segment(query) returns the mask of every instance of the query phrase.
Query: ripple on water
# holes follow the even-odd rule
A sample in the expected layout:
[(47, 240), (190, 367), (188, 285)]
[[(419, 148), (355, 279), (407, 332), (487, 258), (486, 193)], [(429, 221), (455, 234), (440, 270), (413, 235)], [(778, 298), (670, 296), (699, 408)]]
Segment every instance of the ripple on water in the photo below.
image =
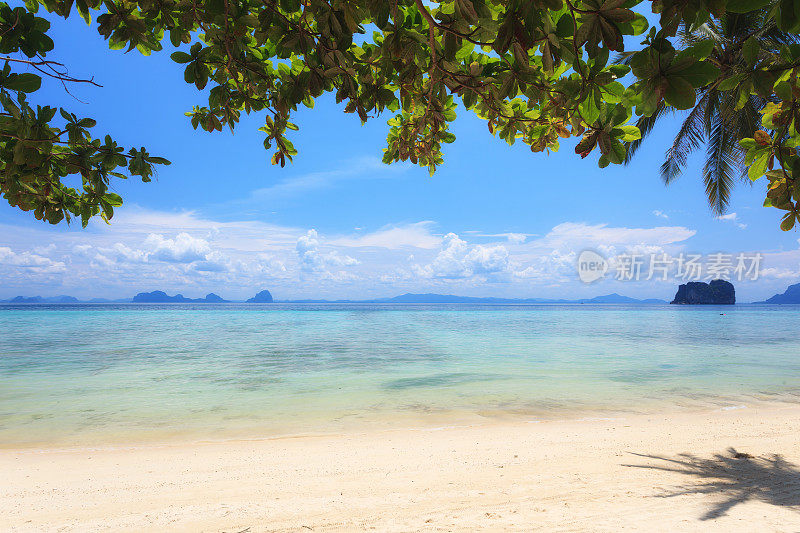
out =
[(0, 442), (13, 442), (36, 434), (55, 439), (89, 433), (158, 431), (189, 427), (225, 429), (227, 420), (243, 425), (313, 428), (336, 420), (377, 419), (399, 412), (438, 417), (453, 412), (492, 417), (535, 414), (537, 419), (585, 413), (658, 410), (666, 407), (725, 406), (761, 401), (799, 401), (800, 345), (796, 339), (797, 308), (737, 306), (721, 318), (717, 309), (677, 309), (667, 306), (339, 306), (333, 305), (289, 306), (277, 304), (268, 308), (241, 306), (74, 306), (67, 311), (56, 306), (0, 307)]

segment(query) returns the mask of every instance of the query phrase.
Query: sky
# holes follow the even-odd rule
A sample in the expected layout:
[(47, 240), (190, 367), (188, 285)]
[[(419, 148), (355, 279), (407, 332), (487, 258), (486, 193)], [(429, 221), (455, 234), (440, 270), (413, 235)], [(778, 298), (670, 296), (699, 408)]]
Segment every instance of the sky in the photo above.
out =
[[(161, 290), (196, 298), (212, 291), (228, 299), (245, 299), (266, 288), (278, 299), (325, 298), (365, 299), (414, 292), (503, 297), (582, 298), (615, 292), (633, 297), (671, 299), (682, 280), (676, 266), (666, 277), (646, 279), (650, 256), (699, 254), (706, 265), (711, 254), (761, 256), (758, 279), (734, 280), (739, 301), (761, 300), (800, 280), (800, 233), (779, 231), (779, 210), (762, 207), (765, 183), (738, 185), (727, 216), (716, 218), (707, 206), (700, 176), (702, 153), (692, 158), (684, 176), (666, 188), (657, 171), (682, 115), (662, 121), (630, 165), (598, 169), (596, 152), (582, 160), (573, 153), (575, 141), (563, 142), (559, 153), (533, 153), (521, 142), (512, 147), (490, 134), (485, 123), (462, 109), (452, 127), (457, 142), (445, 147), (445, 163), (434, 176), (411, 164), (382, 165), (389, 113), (363, 124), (328, 97), (319, 98), (313, 110), (301, 109), (293, 118), (301, 129), (290, 136), (299, 153), (284, 169), (271, 165), (263, 144), (263, 113), (244, 118), (234, 133), (194, 131), (184, 113), (207, 102), (205, 95), (183, 81), (182, 67), (170, 61), (171, 44), (150, 56), (109, 50), (102, 38), (79, 19), (67, 21), (44, 15), (52, 21), (56, 49), (47, 57), (65, 63), (75, 77), (93, 77), (103, 88), (82, 84), (70, 86), (71, 96), (54, 80), (46, 80), (32, 102), (60, 106), (97, 121), (96, 136), (109, 133), (124, 146), (145, 146), (150, 153), (171, 159), (152, 183), (116, 179), (112, 188), (126, 200), (109, 225), (98, 219), (82, 230), (80, 224), (51, 226), (3, 203), (0, 208), (0, 298), (26, 295), (125, 298), (142, 291)], [(611, 261), (606, 277), (587, 285), (578, 278), (576, 263), (583, 250), (594, 250)], [(641, 279), (615, 279), (618, 255), (640, 254), (645, 262)]]

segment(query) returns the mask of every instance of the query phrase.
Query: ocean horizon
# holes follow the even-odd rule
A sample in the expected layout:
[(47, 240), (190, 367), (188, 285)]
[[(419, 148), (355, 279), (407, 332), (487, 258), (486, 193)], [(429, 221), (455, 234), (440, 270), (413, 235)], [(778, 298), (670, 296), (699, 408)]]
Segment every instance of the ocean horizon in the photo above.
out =
[(736, 409), (766, 402), (800, 402), (800, 362), (796, 357), (796, 323), (799, 306), (709, 306), (553, 304), (480, 305), (464, 304), (275, 304), (265, 306), (238, 304), (0, 304), (0, 445), (7, 447), (48, 444), (75, 445), (146, 441), (170, 438), (217, 439), (336, 432), (360, 428), (423, 427), (508, 419), (531, 421), (590, 418), (681, 410)]

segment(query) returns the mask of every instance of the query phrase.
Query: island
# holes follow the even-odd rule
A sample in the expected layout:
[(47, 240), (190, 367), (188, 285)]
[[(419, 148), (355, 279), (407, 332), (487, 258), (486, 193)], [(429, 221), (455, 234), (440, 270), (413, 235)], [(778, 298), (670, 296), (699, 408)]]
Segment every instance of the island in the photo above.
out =
[(709, 283), (699, 282), (691, 282), (680, 285), (674, 299), (670, 304), (685, 305), (731, 305), (735, 304), (735, 290), (733, 284), (724, 280), (718, 279), (713, 280)]
[(32, 296), (34, 297), (17, 296), (11, 299), (5, 301), (5, 303), (18, 304), (42, 304), (57, 303), (61, 304), (66, 303), (79, 303), (78, 299), (72, 296), (60, 295), (62, 296), (50, 297)]
[(273, 298), (271, 294), (268, 290), (263, 290), (258, 293), (252, 298), (246, 300), (246, 303), (273, 303)]
[(800, 283), (796, 284), (790, 285), (783, 294), (777, 294), (762, 302), (753, 302), (759, 304), (800, 304)]
[(545, 304), (667, 304), (665, 300), (651, 298), (645, 299), (637, 299), (620, 295), (616, 293), (585, 299), (563, 299), (529, 298), (477, 297), (471, 297), (430, 293), (419, 294), (407, 293), (395, 297), (364, 300), (319, 300), (313, 299), (280, 301), (284, 303), (332, 303), (389, 304), (469, 304), (490, 305), (497, 304), (504, 305)]
[(179, 294), (172, 296), (167, 295), (164, 291), (157, 290), (155, 291), (138, 293), (132, 300), (133, 303), (224, 303), (228, 301), (213, 293), (210, 293), (203, 298), (191, 299)]
[[(290, 304), (443, 304), (502, 305), (553, 304), (666, 304), (667, 301), (654, 298), (638, 299), (614, 293), (590, 298), (572, 299), (485, 297), (475, 297), (429, 293), (406, 293), (399, 296), (359, 300), (342, 299), (334, 300), (316, 299), (280, 300), (279, 303)], [(231, 303), (266, 304), (275, 302), (270, 291), (265, 289), (246, 300), (227, 300), (214, 293), (210, 293), (202, 298), (189, 298), (181, 294), (169, 295), (163, 291), (141, 292), (132, 298), (115, 299), (101, 298), (93, 298), (82, 300), (72, 296), (65, 295), (52, 297), (32, 296), (20, 296), (0, 301), (5, 304), (79, 304), (137, 303), (146, 304), (171, 303), (199, 304), (206, 303), (212, 304)]]

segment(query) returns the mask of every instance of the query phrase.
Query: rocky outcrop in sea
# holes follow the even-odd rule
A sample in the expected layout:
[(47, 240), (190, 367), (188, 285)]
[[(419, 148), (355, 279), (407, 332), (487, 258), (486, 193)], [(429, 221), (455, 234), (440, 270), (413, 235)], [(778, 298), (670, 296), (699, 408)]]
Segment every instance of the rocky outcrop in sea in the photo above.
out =
[(256, 294), (254, 297), (247, 300), (246, 303), (273, 303), (273, 298), (271, 294), (268, 290), (263, 290)]
[(691, 305), (730, 305), (735, 304), (735, 290), (733, 284), (724, 280), (718, 279), (713, 280), (709, 283), (699, 282), (691, 282), (680, 285), (674, 299), (670, 304)]

